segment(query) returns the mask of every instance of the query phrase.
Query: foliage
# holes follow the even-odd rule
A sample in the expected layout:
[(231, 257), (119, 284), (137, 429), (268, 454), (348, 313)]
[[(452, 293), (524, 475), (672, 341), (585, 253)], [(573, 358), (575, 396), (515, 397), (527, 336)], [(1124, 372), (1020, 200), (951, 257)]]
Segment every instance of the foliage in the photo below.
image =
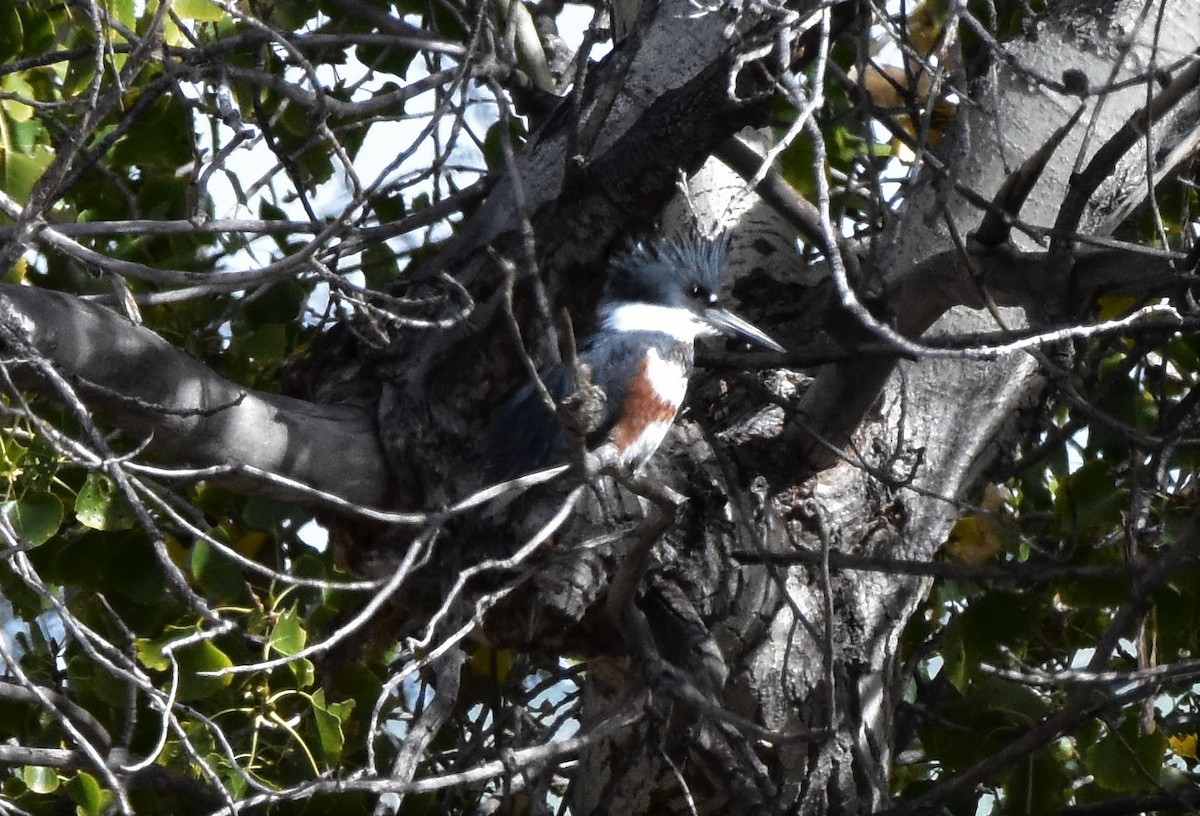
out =
[(984, 569), (977, 580), (952, 579), (938, 584), (905, 635), (919, 665), (909, 691), (922, 760), (902, 775), (912, 785), (960, 770), (994, 753), (1011, 738), (1036, 726), (1053, 708), (1068, 702), (1078, 707), (1072, 726), (1001, 776), (993, 789), (1004, 813), (1032, 814), (1132, 797), (1129, 807), (1138, 808), (1136, 795), (1189, 791), (1195, 786), (1198, 715), (1193, 658), (1198, 646), (1196, 592), (1200, 569), (1190, 553), (1196, 531), (1195, 476), (1186, 416), (1200, 375), (1193, 337), (1165, 335), (1140, 341), (1121, 339), (1095, 343), (1080, 352), (1078, 396), (1049, 403), (991, 503), (958, 522), (959, 546), (968, 545), (972, 563), (1031, 567), (1003, 581), (1004, 569)]
[[(485, 89), (467, 84), (454, 72), (463, 22), (447, 7), (411, 9), (428, 24), (406, 41), (363, 23), (363, 10), (333, 3), (217, 4), (204, 0), (62, 4), (8, 0), (0, 4), (0, 172), (4, 226), (35, 205), (68, 235), (72, 247), (6, 257), (9, 280), (114, 299), (151, 329), (244, 386), (279, 390), (283, 369), (365, 284), (381, 290), (469, 204), (443, 205), (485, 172), (482, 147), (494, 108)], [(6, 801), (28, 813), (56, 813), (69, 802), (83, 815), (117, 809), (164, 813), (205, 812), (233, 799), (305, 800), (305, 786), (365, 763), (365, 733), (393, 652), (382, 643), (351, 664), (323, 668), (297, 655), (373, 587), (340, 569), (308, 509), (201, 484), (175, 492), (142, 471), (114, 479), (111, 468), (85, 455), (89, 430), (67, 411), (8, 398), (2, 441), (4, 517), (14, 547), (0, 572), (4, 609), (5, 683), (57, 689), (71, 698), (64, 722), (65, 696), (42, 705), (5, 700), (5, 735), (17, 744), (56, 749), (55, 761), (12, 763), (2, 782)], [(328, 218), (368, 228), (386, 219), (403, 239), (312, 257), (311, 238)], [(426, 682), (410, 668), (398, 699), (388, 706), (383, 749), (419, 709)], [(87, 742), (115, 764), (101, 769), (72, 753), (80, 741), (69, 712), (87, 712)], [(389, 174), (364, 184), (355, 165), (400, 155), (397, 139), (409, 140)], [(110, 259), (124, 276), (119, 282), (81, 263), (78, 246)], [(464, 706), (460, 728), (476, 727), (489, 703)], [(441, 204), (443, 214), (414, 227), (405, 218)], [(514, 673), (507, 718), (526, 697)], [(229, 670), (274, 660), (278, 667), (249, 674)], [(328, 808), (354, 807), (347, 792)], [(119, 783), (123, 764), (141, 769)], [(237, 285), (223, 278), (255, 269)], [(258, 274), (270, 258), (277, 272)], [(385, 14), (388, 4), (362, 4)]]

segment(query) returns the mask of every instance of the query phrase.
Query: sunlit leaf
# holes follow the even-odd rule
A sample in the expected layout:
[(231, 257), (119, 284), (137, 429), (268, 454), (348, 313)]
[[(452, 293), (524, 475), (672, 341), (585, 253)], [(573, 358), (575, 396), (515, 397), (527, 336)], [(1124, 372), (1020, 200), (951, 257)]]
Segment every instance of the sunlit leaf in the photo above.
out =
[(23, 257), (16, 260), (5, 277), (4, 282), (14, 284), (21, 284), (26, 280), (28, 269), (28, 261)]
[(106, 475), (93, 472), (88, 475), (84, 485), (77, 496), (74, 509), (76, 517), (81, 523), (90, 528), (105, 531), (118, 531), (132, 528), (136, 521), (135, 515), (114, 481)]
[(290, 670), (295, 688), (302, 689), (311, 687), (315, 682), (315, 667), (312, 661), (305, 658), (291, 660), (288, 664), (288, 669)]
[(3, 191), (19, 202), (26, 201), (35, 184), (53, 159), (53, 152), (46, 148), (37, 145), (32, 153), (26, 154), (0, 147), (0, 182), (3, 186)]
[(135, 642), (136, 653), (140, 663), (148, 669), (159, 671), (167, 671), (170, 667), (170, 660), (163, 651), (162, 644), (157, 641), (139, 637)]
[(1, 475), (11, 479), (19, 476), (18, 471), (28, 452), (28, 448), (6, 434), (0, 434), (0, 463)]
[(1168, 738), (1168, 743), (1172, 752), (1179, 756), (1189, 759), (1195, 760), (1197, 757), (1197, 746), (1198, 738), (1195, 732), (1185, 734), (1175, 735)]
[(208, 0), (175, 0), (171, 8), (181, 17), (201, 22), (214, 22), (222, 19), (225, 14), (224, 10)]
[(132, 29), (135, 27), (137, 18), (136, 11), (135, 0), (103, 0), (104, 5), (110, 15), (122, 24)]
[(307, 641), (307, 634), (303, 628), (297, 610), (293, 607), (279, 614), (273, 627), (269, 641), (271, 649), (286, 657), (295, 654), (303, 649)]
[[(30, 84), (18, 73), (11, 73), (0, 77), (0, 91), (19, 97), (32, 100), (36, 99), (36, 94)], [(0, 109), (14, 122), (24, 122), (33, 118), (35, 114), (35, 109), (19, 99), (7, 98), (0, 100)]]
[(948, 559), (954, 562), (971, 565), (980, 565), (986, 563), (1002, 550), (1003, 542), (997, 531), (995, 520), (986, 514), (973, 514), (961, 518), (956, 522), (945, 545), (945, 551)]
[(59, 787), (60, 779), (58, 775), (53, 769), (43, 766), (25, 766), (21, 771), (21, 778), (30, 791), (39, 794), (46, 794), (51, 793)]

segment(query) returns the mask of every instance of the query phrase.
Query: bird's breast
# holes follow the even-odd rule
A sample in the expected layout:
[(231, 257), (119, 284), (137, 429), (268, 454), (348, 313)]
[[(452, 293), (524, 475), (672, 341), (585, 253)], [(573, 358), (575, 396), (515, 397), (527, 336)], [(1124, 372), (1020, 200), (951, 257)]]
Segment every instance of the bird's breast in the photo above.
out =
[(632, 379), (619, 410), (619, 415), (611, 434), (612, 440), (627, 465), (635, 469), (651, 457), (663, 440), (684, 400), (690, 371), (687, 356), (680, 354), (662, 354), (658, 349), (650, 348), (642, 358)]

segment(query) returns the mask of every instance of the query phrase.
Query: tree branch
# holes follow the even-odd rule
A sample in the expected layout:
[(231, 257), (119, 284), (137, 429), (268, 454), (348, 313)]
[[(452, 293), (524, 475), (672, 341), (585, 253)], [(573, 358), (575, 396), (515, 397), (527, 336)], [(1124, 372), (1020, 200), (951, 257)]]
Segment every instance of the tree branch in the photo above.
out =
[[(387, 495), (388, 475), (371, 414), (358, 408), (318, 404), (241, 388), (148, 330), (134, 325), (107, 309), (61, 293), (27, 287), (0, 284), (0, 348), (8, 358), (6, 365), (20, 367), (21, 359), (38, 353), (53, 363), (108, 420), (135, 438), (149, 439), (151, 450), (171, 461), (199, 467), (234, 464), (275, 473), (357, 503), (380, 505)], [(227, 477), (244, 489), (302, 500), (308, 496), (236, 474)]]

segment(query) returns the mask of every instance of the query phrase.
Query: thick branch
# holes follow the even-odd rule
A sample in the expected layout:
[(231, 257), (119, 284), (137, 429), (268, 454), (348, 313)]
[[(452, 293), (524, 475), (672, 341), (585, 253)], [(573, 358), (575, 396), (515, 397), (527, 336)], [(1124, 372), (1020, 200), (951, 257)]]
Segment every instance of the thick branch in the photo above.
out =
[[(81, 397), (119, 428), (134, 436), (150, 439), (150, 449), (173, 463), (201, 467), (220, 465), (243, 466), (276, 474), (357, 503), (381, 505), (387, 489), (387, 473), (371, 415), (355, 408), (324, 405), (243, 389), (149, 331), (104, 308), (61, 293), (27, 287), (0, 284), (0, 322), (4, 329), (4, 355), (19, 363), (33, 352), (46, 358), (75, 384)], [(304, 498), (275, 484), (243, 483), (245, 489)]]

